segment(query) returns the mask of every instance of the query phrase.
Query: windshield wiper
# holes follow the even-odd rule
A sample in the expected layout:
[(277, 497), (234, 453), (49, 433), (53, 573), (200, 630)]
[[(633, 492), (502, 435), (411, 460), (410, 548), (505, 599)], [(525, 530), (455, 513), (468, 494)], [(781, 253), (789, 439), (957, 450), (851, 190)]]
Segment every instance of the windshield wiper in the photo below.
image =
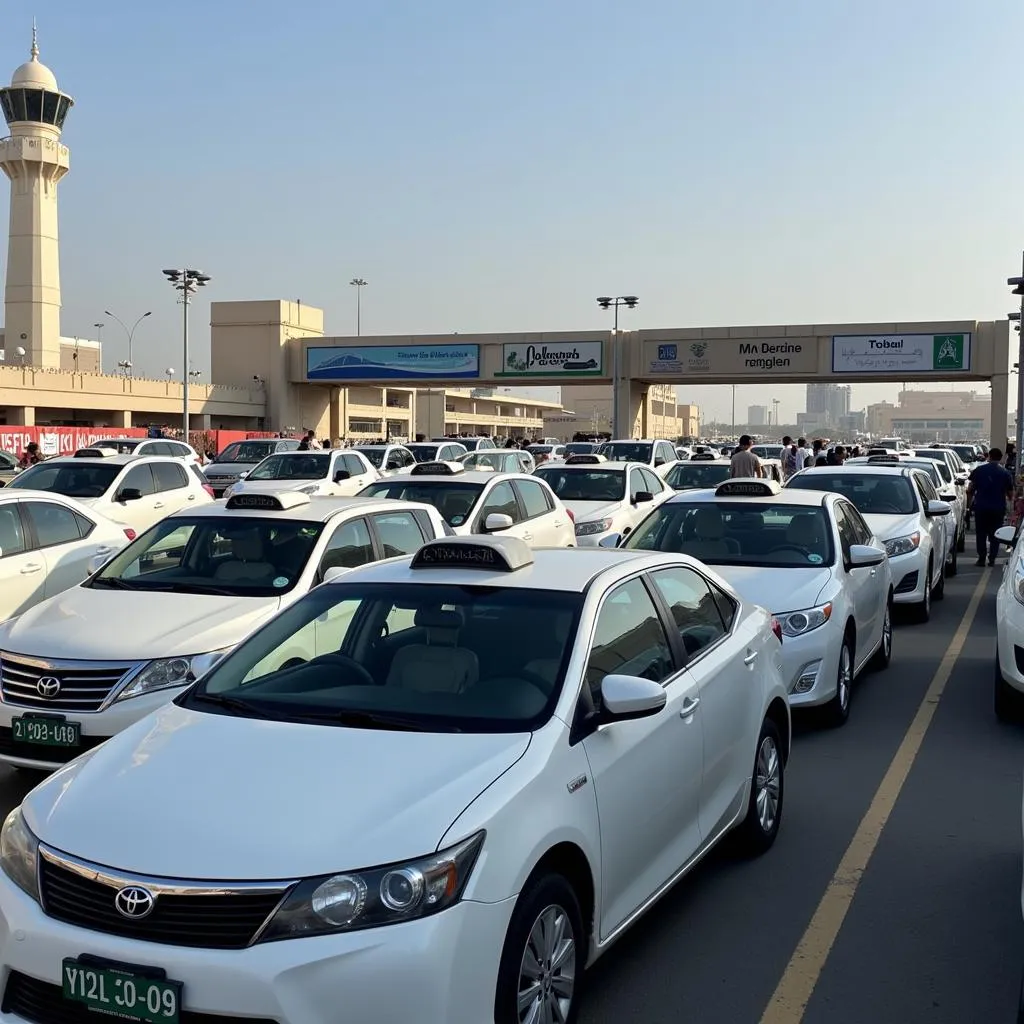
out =
[(228, 709), (242, 712), (256, 717), (265, 718), (270, 717), (267, 713), (256, 708), (245, 700), (218, 693), (200, 692), (189, 695), (190, 699), (199, 702), (204, 702)]
[(132, 590), (137, 589), (133, 584), (119, 577), (100, 577), (92, 582), (91, 586), (103, 586), (118, 589)]
[(373, 712), (354, 710), (342, 710), (328, 713), (296, 711), (295, 716), (320, 721), (328, 721), (343, 725), (359, 728), (422, 732), (437, 731), (458, 733), (462, 731), (457, 727), (448, 725), (438, 728), (431, 727), (412, 719)]

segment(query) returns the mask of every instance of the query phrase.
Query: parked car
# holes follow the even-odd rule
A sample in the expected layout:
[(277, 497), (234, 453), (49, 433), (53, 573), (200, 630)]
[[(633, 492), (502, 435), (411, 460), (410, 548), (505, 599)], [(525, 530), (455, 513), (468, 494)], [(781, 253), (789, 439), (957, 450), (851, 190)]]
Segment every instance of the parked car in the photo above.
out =
[(250, 439), (231, 443), (224, 448), (213, 461), (205, 466), (203, 470), (216, 498), (221, 498), (228, 487), (243, 479), (266, 457), (277, 452), (293, 451), (297, 449), (300, 442), (296, 439), (280, 438), (278, 439)]
[(380, 474), (364, 456), (351, 449), (278, 452), (269, 455), (242, 480), (225, 489), (224, 496), (229, 497), (242, 493), (276, 492), (283, 490), (294, 490), (309, 494), (340, 496), (353, 496), (371, 482), (380, 479)]

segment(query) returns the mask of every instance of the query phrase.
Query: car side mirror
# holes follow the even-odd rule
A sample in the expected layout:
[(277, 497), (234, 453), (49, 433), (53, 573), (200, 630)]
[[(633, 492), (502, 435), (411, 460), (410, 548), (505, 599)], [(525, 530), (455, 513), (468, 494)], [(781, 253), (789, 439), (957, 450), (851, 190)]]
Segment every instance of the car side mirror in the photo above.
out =
[(851, 568), (875, 566), (882, 564), (886, 558), (886, 553), (869, 545), (854, 544), (850, 546), (849, 563)]
[(1015, 531), (1015, 527), (1011, 526), (1004, 526), (994, 530), (994, 536), (997, 541), (1011, 548), (1014, 546)]
[(945, 501), (930, 500), (927, 504), (925, 512), (926, 516), (931, 517), (935, 517), (948, 515), (952, 510), (951, 505)]
[(601, 724), (645, 718), (659, 713), (666, 706), (667, 696), (664, 687), (659, 683), (645, 678), (628, 675), (611, 674), (604, 677), (601, 683)]
[(962, 485), (967, 483), (969, 478), (966, 474), (958, 474), (955, 479), (957, 483)]
[(956, 500), (957, 496), (953, 493), (940, 493), (938, 498), (942, 501), (947, 502), (952, 502)]
[(599, 542), (599, 546), (610, 548), (616, 548), (622, 538), (622, 534), (618, 533), (611, 533)]
[(141, 490), (134, 488), (122, 488), (113, 499), (118, 502), (126, 502), (140, 500), (143, 496)]
[(648, 503), (653, 502), (654, 498), (653, 494), (648, 491), (638, 491), (633, 500), (634, 504)]
[(351, 475), (349, 471), (342, 469), (335, 471), (333, 478), (333, 482), (338, 483), (343, 481), (349, 479)]
[(509, 529), (514, 525), (511, 517), (507, 514), (495, 513), (491, 513), (486, 516), (484, 523), (484, 531), (488, 533), (497, 532)]
[(655, 457), (654, 462), (654, 466), (657, 467), (663, 465), (667, 460), (659, 456), (660, 457)]
[(322, 583), (330, 583), (347, 573), (349, 569), (343, 566), (334, 566), (325, 570), (322, 579)]

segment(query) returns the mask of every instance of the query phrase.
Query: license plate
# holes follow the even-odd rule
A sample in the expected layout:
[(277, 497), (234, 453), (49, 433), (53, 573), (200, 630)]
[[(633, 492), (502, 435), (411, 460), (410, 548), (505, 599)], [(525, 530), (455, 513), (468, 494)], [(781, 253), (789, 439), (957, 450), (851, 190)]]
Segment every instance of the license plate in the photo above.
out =
[(147, 1024), (178, 1024), (183, 983), (148, 977), (134, 972), (129, 968), (101, 967), (83, 963), (73, 958), (65, 958), (62, 967), (62, 985), (64, 999), (84, 1004), (89, 1011)]
[(28, 715), (12, 718), (12, 742), (59, 747), (77, 747), (80, 743), (80, 723), (68, 721), (60, 718)]

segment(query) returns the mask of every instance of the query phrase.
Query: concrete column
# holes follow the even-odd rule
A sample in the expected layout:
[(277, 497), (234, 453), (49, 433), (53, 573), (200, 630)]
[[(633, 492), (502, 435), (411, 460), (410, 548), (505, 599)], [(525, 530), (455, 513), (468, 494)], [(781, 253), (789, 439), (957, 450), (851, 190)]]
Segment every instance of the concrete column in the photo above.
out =
[[(212, 418), (210, 414), (206, 413), (202, 413), (197, 416), (189, 416), (193, 423), (198, 419), (198, 425), (193, 428), (197, 430), (207, 432), (212, 430)], [(130, 427), (130, 422), (125, 425)], [(127, 417), (130, 419), (130, 412)]]
[(1004, 449), (1007, 438), (1009, 374), (1004, 372), (993, 375), (991, 383), (990, 429), (990, 445)]
[(8, 414), (9, 425), (26, 426), (35, 426), (35, 407), (8, 407)]
[(132, 426), (132, 415), (131, 411), (126, 410), (115, 412), (115, 421), (114, 425), (121, 429), (130, 429)]
[(332, 443), (337, 439), (344, 437), (346, 432), (343, 428), (342, 423), (341, 409), (342, 397), (342, 389), (336, 387), (330, 389), (329, 410), (329, 433)]

